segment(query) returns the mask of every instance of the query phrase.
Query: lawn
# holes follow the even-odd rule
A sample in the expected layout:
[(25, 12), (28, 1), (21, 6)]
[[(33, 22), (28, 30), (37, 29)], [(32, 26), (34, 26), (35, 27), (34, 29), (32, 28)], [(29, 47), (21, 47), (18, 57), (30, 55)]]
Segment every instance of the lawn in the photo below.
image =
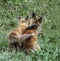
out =
[[(0, 61), (60, 61), (60, 46), (59, 48), (60, 44), (60, 8), (59, 10), (60, 6), (60, 0), (0, 0)], [(11, 30), (15, 29), (18, 25), (18, 17), (20, 16), (24, 17), (28, 15), (30, 15), (30, 17), (32, 12), (35, 12), (38, 16), (44, 14), (43, 20), (42, 29), (41, 31), (37, 31), (39, 32), (38, 37), (38, 44), (41, 46), (42, 50), (40, 51), (36, 51), (28, 55), (24, 54), (26, 53), (20, 52), (15, 53), (15, 51), (9, 51), (8, 42), (8, 35)]]

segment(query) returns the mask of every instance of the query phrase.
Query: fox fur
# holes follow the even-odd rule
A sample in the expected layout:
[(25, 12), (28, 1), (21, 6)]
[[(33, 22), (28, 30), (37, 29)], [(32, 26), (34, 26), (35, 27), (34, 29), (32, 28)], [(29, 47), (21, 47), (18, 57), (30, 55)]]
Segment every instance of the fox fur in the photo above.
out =
[[(20, 18), (19, 20), (19, 24), (18, 28), (17, 28), (13, 30), (9, 33), (9, 42), (8, 40), (9, 44), (9, 47), (12, 48), (16, 48), (16, 50), (18, 45), (19, 46), (22, 44), (17, 42), (19, 42), (16, 38), (16, 36), (18, 36), (22, 35), (25, 30), (30, 24), (30, 22), (28, 16), (25, 18)], [(17, 46), (16, 46), (16, 45), (17, 45)]]
[[(28, 51), (32, 51), (32, 50), (41, 50), (40, 46), (38, 45), (38, 43), (37, 43), (38, 41), (37, 40), (38, 31), (37, 30), (39, 26), (41, 26), (41, 23), (42, 23), (42, 17), (36, 16), (35, 13), (32, 13), (32, 18), (31, 19), (28, 19), (26, 18), (26, 19), (22, 18), (20, 19), (20, 22), (19, 22), (19, 27), (11, 32), (10, 32), (10, 34), (9, 34), (9, 45), (10, 45), (10, 47), (12, 47), (12, 48), (15, 47), (16, 48), (16, 50), (19, 49), (21, 51), (21, 50), (28, 50)], [(21, 37), (22, 35), (23, 37)], [(30, 20), (32, 20), (30, 21)], [(33, 21), (31, 22), (31, 21)], [(16, 41), (18, 41), (16, 42)], [(27, 20), (28, 20), (28, 21)], [(17, 47), (16, 46), (17, 46)]]
[(41, 25), (42, 21), (42, 17), (37, 17), (34, 12), (32, 15), (31, 21), (32, 19), (32, 25), (26, 28), (24, 33), (22, 34), (34, 34), (34, 36), (33, 36), (29, 38), (28, 38), (22, 42), (22, 49), (25, 50), (31, 51), (32, 50), (41, 50), (41, 48), (38, 44), (37, 41), (37, 37), (38, 33), (37, 30), (40, 25)]

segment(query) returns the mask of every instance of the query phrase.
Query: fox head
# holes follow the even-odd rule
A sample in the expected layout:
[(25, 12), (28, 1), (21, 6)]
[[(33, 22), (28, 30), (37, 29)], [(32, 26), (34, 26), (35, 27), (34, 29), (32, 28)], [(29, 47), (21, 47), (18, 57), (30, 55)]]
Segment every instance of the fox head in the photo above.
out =
[(26, 29), (29, 25), (30, 27), (31, 22), (29, 16), (24, 17), (26, 18), (21, 18), (20, 16), (19, 21), (19, 23), (18, 21), (19, 27), (22, 29)]
[(42, 24), (42, 19), (43, 17), (38, 16), (37, 17), (35, 13), (32, 13), (32, 19), (31, 17), (32, 23), (32, 24), (36, 24), (38, 26)]
[(32, 25), (26, 28), (26, 30), (37, 30), (38, 28), (39, 27), (35, 24), (32, 24)]
[(30, 23), (29, 19), (30, 21), (29, 16), (24, 17), (26, 18), (21, 18), (20, 16), (19, 21), (19, 25), (26, 26), (30, 25)]

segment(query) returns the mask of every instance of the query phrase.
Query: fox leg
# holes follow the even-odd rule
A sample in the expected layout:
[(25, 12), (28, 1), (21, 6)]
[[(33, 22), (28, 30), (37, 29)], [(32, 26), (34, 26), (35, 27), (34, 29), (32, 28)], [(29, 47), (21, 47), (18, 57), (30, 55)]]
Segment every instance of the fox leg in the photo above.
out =
[(14, 50), (17, 52), (18, 50), (18, 43), (9, 43), (9, 48), (11, 51)]
[(41, 47), (36, 43), (34, 46), (34, 50), (39, 51), (41, 50)]

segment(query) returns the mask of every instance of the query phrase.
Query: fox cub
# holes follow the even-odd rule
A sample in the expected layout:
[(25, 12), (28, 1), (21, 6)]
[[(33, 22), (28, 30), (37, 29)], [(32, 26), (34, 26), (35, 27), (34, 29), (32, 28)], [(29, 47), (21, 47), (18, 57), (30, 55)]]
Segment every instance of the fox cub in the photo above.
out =
[[(42, 17), (39, 17), (34, 14), (36, 13), (32, 13), (32, 18), (29, 20), (32, 20), (32, 25), (26, 28), (23, 34), (23, 35), (26, 34), (33, 34), (33, 36), (27, 38), (23, 41), (22, 42), (21, 49), (23, 50), (27, 50), (25, 51), (29, 50), (27, 51), (37, 50), (41, 50), (40, 46), (37, 44), (37, 37), (38, 33), (37, 30), (40, 25), (41, 25), (42, 21)], [(26, 35), (26, 37), (27, 37), (27, 36)]]
[(14, 30), (10, 32), (8, 38), (9, 36), (9, 42), (8, 40), (9, 44), (9, 47), (11, 48), (15, 48), (18, 49), (15, 47), (17, 46), (15, 45), (20, 46), (19, 44), (22, 44), (17, 42), (19, 42), (16, 38), (16, 36), (18, 36), (22, 35), (25, 30), (30, 24), (29, 17), (28, 16), (25, 18), (20, 18), (19, 20), (19, 24), (18, 28), (17, 28)]

